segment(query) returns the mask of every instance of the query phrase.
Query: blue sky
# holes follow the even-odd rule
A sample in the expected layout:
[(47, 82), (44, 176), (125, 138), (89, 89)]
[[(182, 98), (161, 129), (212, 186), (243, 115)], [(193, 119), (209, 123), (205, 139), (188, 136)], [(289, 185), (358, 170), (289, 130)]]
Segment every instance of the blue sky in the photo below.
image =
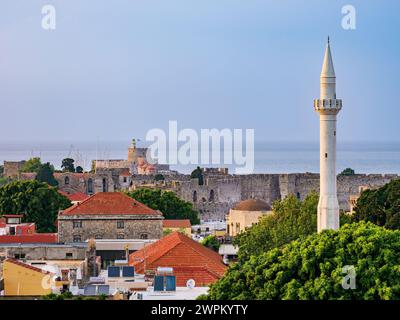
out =
[[(148, 130), (154, 128), (167, 128), (169, 120), (177, 120), (179, 128), (254, 128), (256, 140), (317, 141), (319, 127), (318, 116), (313, 110), (313, 99), (319, 96), (319, 77), (327, 34), (331, 36), (333, 56), (337, 78), (337, 96), (343, 99), (344, 106), (339, 116), (338, 139), (342, 141), (399, 141), (400, 95), (399, 85), (400, 65), (399, 18), (400, 2), (393, 0), (379, 1), (285, 0), (281, 1), (241, 0), (135, 0), (117, 1), (45, 0), (1, 0), (0, 5), (0, 140), (97, 140), (128, 140), (132, 137), (143, 138)], [(53, 32), (41, 29), (41, 9), (44, 4), (53, 4), (57, 11), (57, 28)], [(351, 3), (357, 10), (357, 29), (348, 31), (341, 27), (341, 7)]]

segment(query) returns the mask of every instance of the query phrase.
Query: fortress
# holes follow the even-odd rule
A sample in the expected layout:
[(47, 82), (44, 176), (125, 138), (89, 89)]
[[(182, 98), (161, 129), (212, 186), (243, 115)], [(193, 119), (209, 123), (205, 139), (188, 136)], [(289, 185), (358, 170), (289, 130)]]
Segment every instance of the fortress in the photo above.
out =
[[(225, 216), (232, 207), (239, 202), (251, 198), (263, 200), (271, 205), (275, 200), (282, 199), (291, 194), (302, 200), (312, 191), (319, 192), (319, 174), (309, 173), (298, 173), (296, 174), (267, 174), (233, 175), (224, 174), (218, 175), (209, 175), (205, 174), (204, 185), (199, 185), (197, 179), (192, 179), (187, 175), (172, 176), (167, 178), (163, 183), (158, 183), (158, 187), (173, 191), (181, 198), (192, 203), (196, 209), (200, 212), (202, 220), (206, 221), (215, 220), (224, 220)], [(338, 190), (338, 197), (340, 210), (346, 211), (350, 211), (350, 198), (355, 195), (359, 195), (361, 188), (376, 188), (382, 186), (394, 179), (400, 178), (398, 175), (360, 174), (349, 176), (338, 176), (337, 184)], [(156, 187), (150, 176), (141, 176), (140, 178), (136, 177), (132, 179), (134, 187), (140, 187), (146, 185)]]

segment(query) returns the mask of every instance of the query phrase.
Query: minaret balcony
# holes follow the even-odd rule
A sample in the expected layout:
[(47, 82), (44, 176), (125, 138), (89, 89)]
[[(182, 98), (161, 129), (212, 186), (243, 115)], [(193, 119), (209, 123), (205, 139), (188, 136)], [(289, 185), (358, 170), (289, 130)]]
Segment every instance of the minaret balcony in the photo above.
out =
[(342, 100), (340, 99), (315, 99), (314, 102), (314, 108), (316, 112), (322, 111), (328, 113), (332, 112), (333, 113), (338, 113), (342, 108)]

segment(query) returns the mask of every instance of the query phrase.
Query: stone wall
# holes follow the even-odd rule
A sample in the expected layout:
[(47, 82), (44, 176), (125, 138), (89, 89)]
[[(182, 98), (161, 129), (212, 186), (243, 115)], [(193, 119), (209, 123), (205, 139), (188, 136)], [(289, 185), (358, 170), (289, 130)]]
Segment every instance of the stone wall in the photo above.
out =
[[(162, 216), (130, 215), (114, 215), (110, 216), (102, 215), (92, 215), (88, 216), (78, 215), (80, 216), (59, 215), (58, 222), (59, 241), (66, 243), (74, 241), (74, 237), (79, 236), (81, 241), (85, 241), (88, 239), (141, 239), (145, 238), (150, 239), (157, 239), (161, 238), (163, 234), (162, 223)], [(79, 228), (73, 228), (73, 221), (81, 221), (83, 227)], [(123, 220), (124, 224), (123, 228), (118, 228), (116, 223)]]
[(0, 245), (0, 253), (4, 254), (8, 258), (18, 258), (24, 255), (26, 260), (85, 260), (86, 254), (87, 249), (86, 244), (67, 245), (33, 244), (25, 244), (20, 246), (18, 245)]

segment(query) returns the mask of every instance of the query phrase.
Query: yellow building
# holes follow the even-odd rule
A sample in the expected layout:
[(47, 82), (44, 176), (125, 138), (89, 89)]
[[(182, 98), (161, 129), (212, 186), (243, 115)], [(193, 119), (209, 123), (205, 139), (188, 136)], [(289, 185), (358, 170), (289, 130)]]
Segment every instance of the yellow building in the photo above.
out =
[(271, 207), (265, 202), (261, 200), (255, 199), (249, 199), (241, 202), (229, 211), (229, 213), (226, 218), (226, 223), (227, 225), (226, 232), (228, 235), (233, 237), (246, 230), (246, 228), (250, 227), (254, 224), (258, 223), (259, 219), (263, 216), (272, 213)]
[(175, 231), (181, 232), (188, 236), (189, 237), (191, 237), (191, 224), (189, 219), (180, 219), (182, 220), (176, 219), (177, 220), (170, 219), (166, 219), (164, 220), (163, 221), (163, 229), (164, 233), (171, 233)]
[(8, 259), (4, 261), (3, 266), (4, 292), (5, 296), (40, 296), (49, 294), (52, 292), (51, 285), (53, 274), (51, 273), (21, 262), (13, 259)]

